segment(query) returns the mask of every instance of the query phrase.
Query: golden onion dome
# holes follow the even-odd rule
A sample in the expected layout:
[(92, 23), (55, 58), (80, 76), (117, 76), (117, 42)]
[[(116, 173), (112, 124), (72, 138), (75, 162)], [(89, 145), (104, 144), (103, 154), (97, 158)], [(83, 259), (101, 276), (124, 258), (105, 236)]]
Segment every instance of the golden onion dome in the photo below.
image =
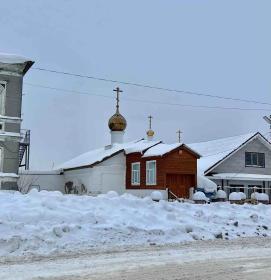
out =
[(109, 119), (108, 124), (109, 127), (111, 131), (124, 131), (126, 128), (127, 124), (126, 120), (118, 111)]
[(151, 129), (150, 128), (147, 132), (147, 136), (149, 137), (153, 137), (154, 135), (154, 131)]

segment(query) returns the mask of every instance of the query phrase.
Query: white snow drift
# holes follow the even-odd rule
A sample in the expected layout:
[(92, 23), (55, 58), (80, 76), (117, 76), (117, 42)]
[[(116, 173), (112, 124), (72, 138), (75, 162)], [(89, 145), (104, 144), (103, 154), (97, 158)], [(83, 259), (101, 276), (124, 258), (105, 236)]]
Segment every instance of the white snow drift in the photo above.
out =
[(4, 256), (36, 254), (50, 254), (56, 252), (83, 250), (94, 248), (105, 249), (116, 246), (174, 243), (201, 239), (205, 240), (219, 238), (229, 239), (248, 236), (271, 236), (271, 209), (269, 205), (230, 205), (230, 203), (215, 203), (208, 205), (197, 205), (186, 203), (160, 201), (155, 203), (150, 197), (142, 199), (126, 194), (120, 196), (114, 192), (96, 197), (86, 196), (64, 195), (58, 192), (49, 192), (32, 190), (27, 196), (20, 193), (0, 192), (0, 256)]

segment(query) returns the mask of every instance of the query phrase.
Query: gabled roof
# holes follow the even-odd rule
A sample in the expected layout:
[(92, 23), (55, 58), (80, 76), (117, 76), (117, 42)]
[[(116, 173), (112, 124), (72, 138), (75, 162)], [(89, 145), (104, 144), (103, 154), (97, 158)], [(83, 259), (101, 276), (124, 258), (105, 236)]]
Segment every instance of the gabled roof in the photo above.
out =
[(197, 158), (200, 158), (200, 154), (199, 154), (195, 151), (189, 147), (182, 143), (167, 144), (163, 143), (160, 143), (150, 148), (144, 153), (143, 157), (156, 157), (163, 156), (177, 149), (182, 147), (183, 148), (194, 154)]
[(257, 138), (271, 150), (271, 145), (265, 137), (258, 132), (256, 133), (251, 133), (243, 135), (236, 136), (219, 139), (204, 142), (189, 144), (188, 146), (202, 155), (202, 158), (198, 162), (198, 172), (206, 174), (209, 172), (240, 149), (245, 145), (251, 141)]
[(119, 153), (124, 152), (127, 154), (138, 152), (143, 153), (147, 149), (161, 142), (159, 141), (149, 141), (143, 139), (139, 140), (126, 143), (110, 145), (102, 148), (89, 151), (76, 157), (71, 160), (64, 163), (57, 167), (56, 169), (61, 169), (65, 170), (81, 168), (87, 167), (91, 167)]

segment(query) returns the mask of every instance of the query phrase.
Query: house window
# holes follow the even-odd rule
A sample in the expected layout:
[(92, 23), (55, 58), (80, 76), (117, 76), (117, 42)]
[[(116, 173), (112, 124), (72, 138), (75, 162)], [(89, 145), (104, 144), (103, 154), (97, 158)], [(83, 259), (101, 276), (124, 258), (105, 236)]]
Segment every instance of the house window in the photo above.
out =
[(246, 152), (245, 155), (245, 163), (246, 167), (259, 167), (264, 168), (265, 166), (265, 155), (264, 153), (250, 152)]
[(5, 107), (4, 101), (5, 103), (5, 94), (6, 84), (4, 82), (0, 82), (0, 115), (4, 115), (5, 114), (4, 110), (5, 112), (4, 107), (5, 109), (4, 105)]
[(156, 161), (147, 161), (146, 164), (146, 185), (156, 185)]
[(2, 172), (3, 168), (3, 148), (0, 147), (0, 172)]
[(132, 176), (131, 181), (132, 185), (140, 185), (140, 163), (138, 162), (134, 163), (132, 163)]
[(3, 131), (4, 129), (4, 123), (2, 122), (0, 122), (0, 131)]

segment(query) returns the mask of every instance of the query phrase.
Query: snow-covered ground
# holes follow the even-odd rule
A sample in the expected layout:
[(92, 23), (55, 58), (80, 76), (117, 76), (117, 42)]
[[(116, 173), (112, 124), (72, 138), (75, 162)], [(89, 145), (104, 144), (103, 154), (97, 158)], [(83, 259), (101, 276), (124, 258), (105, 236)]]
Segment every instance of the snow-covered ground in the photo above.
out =
[(104, 249), (110, 249), (123, 246), (170, 244), (196, 240), (229, 239), (252, 236), (271, 236), (271, 207), (267, 205), (232, 205), (228, 203), (215, 203), (208, 205), (198, 205), (186, 203), (159, 201), (154, 203), (149, 197), (142, 199), (126, 194), (119, 196), (112, 192), (108, 194), (95, 197), (87, 196), (65, 195), (58, 192), (49, 192), (32, 190), (29, 194), (23, 195), (18, 192), (0, 192), (0, 257), (8, 257), (26, 255), (48, 255), (76, 251)]

